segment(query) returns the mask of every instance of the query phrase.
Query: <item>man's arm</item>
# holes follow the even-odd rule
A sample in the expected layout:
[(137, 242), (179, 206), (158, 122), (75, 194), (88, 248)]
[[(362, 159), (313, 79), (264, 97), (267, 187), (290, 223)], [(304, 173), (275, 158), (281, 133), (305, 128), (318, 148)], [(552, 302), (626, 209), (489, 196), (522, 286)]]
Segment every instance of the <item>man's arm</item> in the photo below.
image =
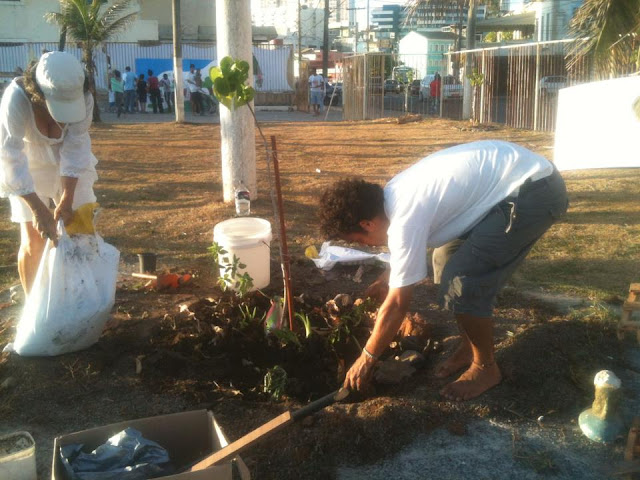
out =
[(353, 390), (361, 390), (369, 381), (373, 370), (372, 368), (378, 358), (385, 350), (397, 332), (405, 316), (412, 298), (414, 285), (391, 289), (378, 312), (373, 332), (366, 344), (360, 356), (354, 363), (347, 373), (344, 386)]

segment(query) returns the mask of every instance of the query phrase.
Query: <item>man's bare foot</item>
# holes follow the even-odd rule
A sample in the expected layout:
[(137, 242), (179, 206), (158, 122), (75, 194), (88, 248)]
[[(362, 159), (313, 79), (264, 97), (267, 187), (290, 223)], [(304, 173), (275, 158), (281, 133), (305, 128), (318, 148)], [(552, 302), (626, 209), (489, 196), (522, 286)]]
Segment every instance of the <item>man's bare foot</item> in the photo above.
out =
[(488, 365), (483, 365), (473, 362), (469, 368), (455, 381), (445, 386), (440, 392), (441, 395), (449, 400), (458, 401), (465, 401), (477, 397), (494, 386), (500, 383), (502, 378), (500, 370), (495, 362)]
[(473, 357), (471, 347), (468, 342), (463, 340), (462, 344), (457, 348), (451, 356), (436, 366), (435, 372), (434, 374), (436, 378), (446, 378), (452, 375), (462, 369), (469, 366), (472, 362)]

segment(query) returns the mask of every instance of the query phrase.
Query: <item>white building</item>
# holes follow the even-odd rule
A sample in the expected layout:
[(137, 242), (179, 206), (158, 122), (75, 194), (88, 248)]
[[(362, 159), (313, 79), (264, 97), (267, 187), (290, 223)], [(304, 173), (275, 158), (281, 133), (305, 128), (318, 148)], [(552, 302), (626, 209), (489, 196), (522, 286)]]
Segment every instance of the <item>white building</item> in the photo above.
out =
[[(61, 31), (57, 25), (46, 22), (44, 18), (45, 13), (59, 11), (59, 0), (0, 0), (0, 43), (50, 42), (58, 42)], [(132, 26), (113, 40), (125, 42), (149, 41), (158, 40), (158, 20), (145, 20), (139, 17)], [(140, 11), (140, 5), (138, 1), (133, 1), (132, 11)]]
[(399, 59), (405, 66), (409, 66), (415, 70), (414, 75), (414, 79), (420, 79), (427, 75), (433, 74), (437, 72), (442, 73), (447, 73), (447, 61), (444, 54), (452, 49), (455, 42), (455, 34), (448, 32), (436, 32), (424, 33), (410, 32), (399, 41), (398, 48)]

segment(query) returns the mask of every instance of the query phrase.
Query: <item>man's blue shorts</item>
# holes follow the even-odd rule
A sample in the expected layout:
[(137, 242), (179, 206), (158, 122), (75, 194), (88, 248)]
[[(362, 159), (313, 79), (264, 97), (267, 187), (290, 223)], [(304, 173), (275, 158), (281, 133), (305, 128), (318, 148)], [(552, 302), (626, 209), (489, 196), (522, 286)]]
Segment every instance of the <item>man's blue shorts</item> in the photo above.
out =
[(323, 92), (321, 91), (311, 91), (311, 98), (310, 102), (312, 105), (316, 104), (318, 105), (322, 105), (323, 96)]

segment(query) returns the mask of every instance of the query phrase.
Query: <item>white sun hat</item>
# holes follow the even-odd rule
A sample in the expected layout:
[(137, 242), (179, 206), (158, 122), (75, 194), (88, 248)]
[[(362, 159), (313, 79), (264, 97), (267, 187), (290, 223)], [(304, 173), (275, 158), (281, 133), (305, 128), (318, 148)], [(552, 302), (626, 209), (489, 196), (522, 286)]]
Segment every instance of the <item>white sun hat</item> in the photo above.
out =
[(46, 53), (40, 58), (36, 70), (36, 80), (44, 94), (48, 110), (55, 121), (62, 123), (74, 123), (83, 120), (86, 116), (86, 109), (84, 95), (84, 88), (85, 74), (81, 64), (72, 54), (56, 51)]

